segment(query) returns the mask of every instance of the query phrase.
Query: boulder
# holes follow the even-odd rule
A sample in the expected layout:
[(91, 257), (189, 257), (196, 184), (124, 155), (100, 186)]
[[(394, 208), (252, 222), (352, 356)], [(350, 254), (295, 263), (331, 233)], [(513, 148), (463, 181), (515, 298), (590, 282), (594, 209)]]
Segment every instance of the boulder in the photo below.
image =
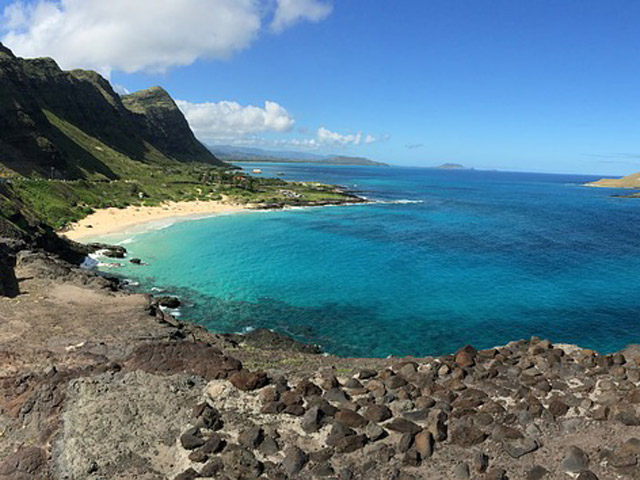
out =
[(286, 407), (281, 401), (273, 401), (264, 404), (261, 409), (260, 412), (264, 414), (276, 414), (280, 413), (284, 411)]
[(11, 248), (0, 239), (0, 296), (14, 297), (19, 294), (19, 288), (17, 279), (15, 273), (16, 258)]
[(450, 441), (454, 444), (463, 447), (470, 447), (484, 442), (487, 437), (487, 434), (472, 425), (459, 425), (452, 429), (450, 433)]
[(295, 388), (295, 391), (300, 395), (305, 398), (322, 395), (322, 389), (318, 386), (309, 380), (306, 379), (299, 382)]
[(184, 471), (175, 477), (174, 476), (174, 480), (194, 480), (199, 477), (200, 477), (200, 475), (197, 471), (192, 468), (188, 468), (188, 469)]
[(548, 410), (556, 418), (564, 415), (569, 411), (569, 407), (566, 403), (554, 397), (549, 404)]
[(363, 448), (367, 444), (367, 439), (366, 435), (362, 434), (355, 435), (349, 435), (340, 440), (336, 445), (336, 450), (341, 453), (350, 453)]
[(264, 431), (261, 427), (257, 426), (252, 427), (248, 428), (241, 431), (238, 436), (238, 443), (242, 446), (249, 449), (255, 449), (261, 444), (264, 439)]
[(352, 436), (356, 434), (356, 432), (350, 428), (340, 422), (335, 421), (328, 436), (326, 440), (327, 446), (337, 446), (339, 442), (348, 436)]
[(305, 412), (305, 411), (304, 407), (300, 404), (293, 404), (291, 405), (285, 406), (284, 413), (295, 416), (303, 416)]
[(384, 427), (388, 429), (401, 433), (410, 433), (415, 435), (423, 429), (416, 424), (412, 422), (405, 419), (400, 418), (396, 418), (385, 424)]
[(267, 385), (269, 381), (266, 373), (262, 372), (254, 373), (246, 370), (242, 370), (230, 376), (229, 381), (237, 388), (244, 391), (249, 391), (261, 388)]
[(535, 465), (530, 469), (527, 472), (525, 480), (542, 480), (549, 477), (550, 473), (547, 469), (539, 465)]
[(419, 454), (422, 459), (425, 459), (431, 457), (433, 450), (433, 446), (434, 442), (432, 434), (430, 432), (423, 430), (415, 435), (414, 442), (414, 447)]
[(226, 442), (216, 433), (212, 433), (199, 450), (206, 454), (213, 454), (218, 453), (224, 449)]
[(180, 440), (181, 444), (184, 449), (191, 450), (195, 449), (204, 445), (205, 444), (205, 440), (195, 432), (188, 431), (181, 435)]
[(365, 429), (365, 432), (369, 440), (374, 442), (383, 438), (387, 437), (387, 432), (381, 427), (377, 423), (369, 422)]
[(475, 360), (477, 355), (477, 351), (473, 346), (467, 345), (457, 351), (455, 355), (455, 363), (462, 368), (466, 368), (471, 367), (475, 365)]
[(512, 457), (517, 459), (538, 449), (539, 445), (536, 441), (530, 438), (523, 438), (521, 439), (508, 439), (503, 442), (503, 447), (506, 452)]
[[(166, 308), (174, 309), (180, 307), (181, 303), (178, 297), (172, 296), (163, 296), (155, 299), (155, 302), (159, 305)], [(133, 264), (134, 263), (132, 259)]]
[(562, 461), (562, 470), (569, 473), (580, 473), (588, 469), (589, 463), (589, 456), (582, 450), (576, 446), (571, 446), (566, 449), (565, 455)]
[(377, 371), (370, 369), (363, 369), (358, 373), (358, 378), (362, 380), (367, 379), (373, 378), (377, 375)]
[(263, 455), (268, 456), (274, 455), (280, 451), (280, 447), (277, 442), (276, 439), (271, 436), (266, 436), (265, 438), (259, 446), (258, 449)]
[(359, 389), (363, 388), (363, 386), (361, 382), (355, 378), (350, 378), (344, 383), (345, 388), (352, 389)]
[(296, 446), (293, 446), (285, 451), (285, 456), (282, 462), (282, 465), (285, 471), (288, 475), (293, 476), (297, 475), (305, 466), (309, 459), (308, 454)]
[(200, 477), (207, 477), (218, 478), (218, 474), (223, 471), (224, 467), (222, 460), (218, 458), (215, 458), (208, 461), (200, 471)]
[(307, 433), (311, 433), (316, 432), (321, 428), (321, 423), (323, 416), (323, 414), (317, 405), (309, 409), (303, 416), (301, 422), (301, 426), (303, 430)]
[(407, 383), (407, 382), (402, 376), (396, 375), (389, 377), (384, 383), (387, 389), (392, 390), (394, 390), (402, 387), (408, 384)]
[(364, 418), (370, 421), (378, 423), (390, 419), (393, 415), (390, 409), (385, 405), (375, 404), (366, 408), (363, 413)]
[(356, 412), (349, 410), (339, 410), (335, 415), (336, 420), (340, 421), (347, 426), (351, 428), (359, 428), (363, 427), (367, 424), (367, 420)]
[(231, 448), (227, 449), (221, 456), (225, 466), (224, 473), (232, 478), (255, 479), (259, 478), (265, 469), (263, 463), (258, 460), (253, 452), (242, 448), (234, 444)]

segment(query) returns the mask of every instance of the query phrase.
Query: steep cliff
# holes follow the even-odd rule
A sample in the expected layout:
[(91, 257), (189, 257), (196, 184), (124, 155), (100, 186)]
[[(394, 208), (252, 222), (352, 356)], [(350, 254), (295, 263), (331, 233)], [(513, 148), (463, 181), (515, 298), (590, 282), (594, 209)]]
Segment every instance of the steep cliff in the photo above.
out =
[(159, 165), (169, 165), (181, 162), (200, 162), (216, 165), (224, 165), (195, 138), (182, 114), (168, 94), (163, 89), (155, 88), (128, 96), (124, 102), (107, 81), (95, 72), (82, 70), (64, 71), (50, 58), (24, 59), (18, 58), (7, 48), (0, 44), (0, 167), (21, 175), (68, 178), (116, 179), (135, 169), (135, 162)]
[(124, 106), (134, 113), (138, 122), (143, 128), (147, 139), (157, 148), (168, 155), (183, 162), (198, 161), (209, 163), (213, 154), (202, 144), (196, 139), (185, 118), (170, 95), (162, 87), (154, 87), (120, 97)]

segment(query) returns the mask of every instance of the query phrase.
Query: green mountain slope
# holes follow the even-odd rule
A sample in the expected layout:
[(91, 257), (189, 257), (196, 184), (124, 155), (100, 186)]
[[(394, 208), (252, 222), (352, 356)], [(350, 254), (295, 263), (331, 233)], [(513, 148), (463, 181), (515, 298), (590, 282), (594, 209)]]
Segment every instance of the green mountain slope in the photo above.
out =
[(0, 44), (0, 168), (6, 174), (16, 174), (33, 177), (72, 179), (114, 179), (126, 177), (146, 165), (167, 166), (188, 162), (197, 162), (220, 166), (224, 165), (195, 138), (184, 117), (167, 92), (157, 87), (121, 98), (104, 78), (95, 72), (82, 70), (64, 71), (50, 58), (24, 59), (16, 57), (5, 47)]
[(361, 201), (330, 186), (301, 183), (287, 183), (277, 179), (255, 179), (239, 173), (231, 166), (221, 161), (196, 139), (183, 115), (166, 91), (157, 87), (120, 97), (108, 82), (95, 72), (82, 70), (62, 71), (52, 59), (22, 59), (0, 44), (0, 245), (5, 237), (51, 244), (57, 249), (59, 238), (52, 232), (101, 208), (158, 205), (168, 201), (221, 200), (259, 205), (263, 207), (354, 202)]

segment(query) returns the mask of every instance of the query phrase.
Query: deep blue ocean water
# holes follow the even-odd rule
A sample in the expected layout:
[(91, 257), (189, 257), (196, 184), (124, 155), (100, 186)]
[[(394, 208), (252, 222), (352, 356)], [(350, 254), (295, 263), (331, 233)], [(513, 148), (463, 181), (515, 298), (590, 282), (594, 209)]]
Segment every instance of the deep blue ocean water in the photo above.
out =
[(154, 287), (180, 295), (186, 302), (181, 316), (218, 332), (237, 332), (264, 326), (322, 346), (328, 352), (348, 356), (425, 355), (451, 353), (466, 343), (485, 348), (536, 335), (564, 343), (574, 343), (608, 353), (640, 340), (640, 199), (612, 198), (613, 190), (579, 186), (596, 177), (460, 170), (267, 164), (250, 164), (247, 169), (258, 167), (268, 176), (283, 171), (285, 179), (312, 180), (345, 185), (370, 198), (389, 203), (227, 215), (177, 223), (168, 227), (114, 238), (125, 243), (131, 256), (141, 257), (149, 266), (125, 265), (116, 272), (138, 281), (144, 291)]

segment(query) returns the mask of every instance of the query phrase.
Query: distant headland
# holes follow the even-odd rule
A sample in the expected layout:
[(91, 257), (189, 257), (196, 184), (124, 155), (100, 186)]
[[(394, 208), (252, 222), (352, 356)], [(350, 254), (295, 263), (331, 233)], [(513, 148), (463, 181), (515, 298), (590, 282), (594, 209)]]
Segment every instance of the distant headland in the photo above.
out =
[(332, 165), (350, 165), (373, 166), (388, 166), (388, 164), (376, 161), (363, 157), (356, 157), (341, 155), (321, 155), (304, 152), (294, 151), (274, 151), (256, 148), (236, 146), (218, 145), (209, 145), (208, 148), (216, 157), (229, 163), (238, 162), (283, 163), (312, 163)]
[[(605, 178), (585, 184), (585, 186), (594, 187), (609, 188), (632, 189), (640, 189), (640, 172), (638, 172), (619, 178)], [(640, 198), (640, 193), (636, 192), (622, 195), (614, 195), (618, 197)]]

